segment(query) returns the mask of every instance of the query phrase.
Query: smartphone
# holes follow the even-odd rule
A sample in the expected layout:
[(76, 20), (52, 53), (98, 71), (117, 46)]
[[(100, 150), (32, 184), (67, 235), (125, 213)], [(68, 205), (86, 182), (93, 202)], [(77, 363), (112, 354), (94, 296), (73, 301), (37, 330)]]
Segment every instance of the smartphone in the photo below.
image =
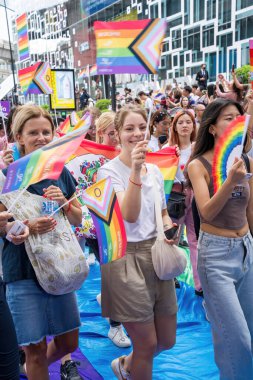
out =
[(234, 63), (233, 65), (232, 63), (232, 71), (231, 69), (232, 73), (234, 73), (235, 67)]
[(162, 135), (158, 137), (159, 142), (162, 146), (168, 139), (166, 135)]
[(179, 226), (173, 226), (173, 227), (165, 231), (164, 232), (165, 235), (168, 240), (171, 240), (175, 238), (176, 237)]

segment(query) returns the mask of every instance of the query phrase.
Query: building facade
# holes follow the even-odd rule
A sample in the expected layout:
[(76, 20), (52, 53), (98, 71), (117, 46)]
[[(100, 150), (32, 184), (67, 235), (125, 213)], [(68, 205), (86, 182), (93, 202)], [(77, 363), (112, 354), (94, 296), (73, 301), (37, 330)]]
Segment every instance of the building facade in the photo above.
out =
[(88, 65), (96, 64), (96, 51), (93, 27), (94, 21), (106, 21), (130, 19), (157, 18), (167, 18), (167, 29), (162, 48), (159, 79), (171, 81), (173, 78), (194, 77), (201, 64), (205, 62), (209, 71), (210, 81), (215, 81), (218, 73), (224, 73), (228, 76), (233, 64), (238, 67), (249, 63), (249, 39), (253, 37), (253, 0), (70, 0), (48, 9), (31, 12), (27, 13), (30, 45), (31, 49), (30, 60), (23, 62), (18, 62), (18, 68), (28, 66), (39, 60), (49, 61), (52, 68), (74, 68), (78, 79), (78, 73)]

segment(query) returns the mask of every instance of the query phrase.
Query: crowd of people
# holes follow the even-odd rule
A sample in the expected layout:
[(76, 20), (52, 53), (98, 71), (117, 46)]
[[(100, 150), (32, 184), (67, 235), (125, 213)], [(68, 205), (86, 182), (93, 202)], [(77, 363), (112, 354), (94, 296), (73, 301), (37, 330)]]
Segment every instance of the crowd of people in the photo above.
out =
[[(114, 359), (111, 364), (114, 375), (120, 380), (152, 380), (153, 358), (176, 344), (177, 311), (176, 287), (181, 287), (176, 279), (160, 280), (156, 275), (152, 261), (151, 249), (157, 237), (155, 209), (154, 182), (158, 190), (164, 232), (178, 226), (177, 233), (164, 241), (169, 245), (175, 244), (189, 247), (196, 297), (203, 297), (203, 305), (211, 327), (215, 358), (221, 380), (253, 380), (252, 342), (253, 338), (253, 293), (251, 289), (253, 278), (253, 178), (247, 173), (253, 173), (253, 98), (252, 91), (232, 73), (232, 81), (228, 82), (220, 74), (215, 85), (208, 85), (208, 73), (203, 63), (196, 77), (197, 85), (181, 87), (176, 83), (167, 85), (164, 91), (148, 94), (142, 91), (134, 98), (126, 87), (124, 97), (117, 96), (117, 111), (101, 113), (94, 107), (84, 109), (91, 114), (91, 126), (85, 138), (100, 144), (115, 147), (120, 151), (117, 157), (100, 165), (97, 174), (97, 181), (110, 176), (118, 200), (126, 231), (127, 247), (125, 256), (101, 267), (101, 293), (96, 297), (102, 308), (102, 316), (109, 319), (110, 326), (108, 336), (117, 347), (132, 347), (131, 353)], [(54, 233), (57, 228), (57, 218), (49, 217), (41, 210), (41, 216), (26, 215), (22, 219), (25, 227), (19, 235), (11, 235), (11, 242), (5, 236), (13, 225), (15, 216), (2, 201), (0, 208), (0, 230), (3, 241), (2, 254), (2, 279), (0, 283), (0, 380), (17, 380), (21, 370), (31, 380), (49, 380), (48, 365), (61, 358), (61, 377), (67, 380), (82, 380), (75, 362), (70, 355), (77, 348), (80, 319), (75, 292), (58, 295), (49, 294), (40, 286), (33, 264), (29, 258), (27, 241), (33, 237)], [(38, 106), (27, 104), (16, 108), (8, 117), (7, 136), (1, 137), (1, 183), (5, 177), (12, 162), (43, 147), (55, 138), (55, 127), (49, 113)], [(246, 113), (251, 116), (242, 156), (235, 159), (226, 180), (215, 194), (212, 170), (215, 146), (232, 120)], [(66, 166), (58, 180), (44, 180), (28, 187), (27, 192), (40, 198), (45, 204), (49, 199), (62, 207), (61, 211), (67, 223), (77, 227), (82, 221), (81, 207), (75, 196), (78, 183)], [(179, 160), (172, 193), (184, 198), (183, 213), (172, 215), (166, 202), (163, 177), (157, 166), (146, 162), (146, 153), (159, 151), (169, 146), (175, 148)], [(96, 234), (79, 241), (84, 250), (86, 244), (100, 262)], [(82, 95), (83, 109), (87, 106), (88, 93), (84, 91)], [(48, 343), (49, 336), (54, 338)]]

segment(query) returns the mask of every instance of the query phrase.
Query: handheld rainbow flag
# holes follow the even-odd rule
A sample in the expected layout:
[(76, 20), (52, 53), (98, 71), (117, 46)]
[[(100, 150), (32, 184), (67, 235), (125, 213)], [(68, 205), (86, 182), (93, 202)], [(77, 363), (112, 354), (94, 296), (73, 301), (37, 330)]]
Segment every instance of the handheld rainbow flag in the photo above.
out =
[(92, 66), (91, 67), (89, 70), (89, 76), (93, 76), (98, 75), (97, 65), (96, 64)]
[(18, 44), (19, 60), (22, 61), (28, 59), (29, 59), (30, 55), (29, 54), (29, 44), (28, 31), (26, 14), (24, 13), (16, 19), (16, 24), (18, 39)]
[(214, 184), (214, 192), (216, 193), (222, 185), (226, 179), (229, 171), (233, 164), (236, 157), (240, 158), (243, 150), (243, 146), (245, 139), (249, 122), (250, 116), (249, 115), (245, 116), (240, 116), (231, 122), (223, 134), (219, 139), (215, 148), (214, 153), (214, 157), (213, 161), (212, 172)]
[(89, 65), (87, 65), (87, 67), (81, 70), (78, 75), (78, 79), (82, 79), (90, 77), (89, 76)]
[(59, 129), (62, 134), (66, 134), (70, 131), (72, 127), (70, 119), (70, 116), (67, 116), (65, 120), (63, 121), (59, 127)]
[(19, 69), (18, 74), (19, 81), (22, 91), (25, 95), (30, 94), (52, 94), (51, 74), (51, 70), (48, 63), (39, 62), (34, 65), (20, 70)]
[(144, 20), (127, 21), (111, 22), (104, 22), (98, 21), (94, 22), (94, 27), (97, 49), (97, 60), (98, 74), (113, 74), (124, 73), (151, 74), (157, 73), (160, 60), (161, 48), (161, 44), (164, 38), (167, 24), (165, 19), (148, 19)]
[(76, 112), (74, 111), (73, 111), (70, 116), (71, 121), (71, 125), (75, 126), (80, 120), (80, 118)]
[(58, 179), (62, 171), (64, 165), (67, 160), (76, 150), (82, 141), (87, 130), (87, 128), (81, 128), (65, 136), (53, 141), (45, 146), (21, 158), (9, 165), (6, 180), (2, 190), (2, 194), (25, 188), (32, 184), (40, 181), (44, 179)]
[(121, 258), (125, 255), (127, 242), (125, 229), (123, 220), (117, 199), (117, 197), (112, 185), (110, 177), (103, 179), (90, 187), (83, 193), (82, 197), (92, 216), (93, 221), (96, 228), (96, 232), (98, 241), (100, 258), (100, 264), (105, 264)]

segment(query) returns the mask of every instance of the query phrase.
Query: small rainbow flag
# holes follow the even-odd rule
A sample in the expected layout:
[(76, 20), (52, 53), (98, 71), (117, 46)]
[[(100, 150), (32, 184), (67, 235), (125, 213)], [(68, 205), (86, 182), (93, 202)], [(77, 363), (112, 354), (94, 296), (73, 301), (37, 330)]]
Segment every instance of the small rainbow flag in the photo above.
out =
[(218, 141), (215, 148), (214, 153), (214, 157), (213, 161), (212, 172), (214, 184), (214, 193), (216, 193), (222, 185), (226, 179), (229, 171), (233, 165), (235, 157), (240, 158), (242, 154), (244, 141), (246, 136), (250, 116), (249, 115), (245, 116), (239, 116), (234, 120), (227, 126), (225, 131)]
[(125, 255), (127, 242), (126, 234), (123, 220), (116, 194), (113, 188), (110, 177), (109, 177), (98, 182), (91, 186), (83, 193), (82, 198), (90, 212), (95, 226), (98, 241), (100, 258), (100, 264), (105, 264), (121, 258)]
[(59, 127), (59, 129), (62, 135), (63, 134), (67, 134), (70, 130), (71, 132), (72, 124), (71, 126), (70, 116), (67, 116), (65, 120), (66, 121), (63, 121)]
[(19, 60), (22, 61), (30, 58), (29, 51), (29, 44), (28, 31), (26, 14), (24, 13), (16, 19), (16, 24), (18, 39), (18, 44)]
[(67, 160), (77, 149), (82, 141), (87, 129), (81, 128), (65, 136), (53, 141), (42, 148), (38, 149), (30, 154), (21, 158), (9, 165), (6, 179), (3, 187), (2, 194), (25, 188), (32, 184), (40, 181), (44, 179), (58, 179), (62, 171), (64, 165)]
[(98, 74), (97, 69), (97, 65), (96, 64), (92, 66), (91, 67), (89, 71), (89, 76), (94, 76)]
[(89, 76), (89, 65), (87, 65), (87, 67), (81, 70), (78, 75), (78, 79), (82, 79), (90, 77)]
[(71, 122), (71, 123), (74, 127), (80, 120), (80, 117), (78, 115), (75, 111), (73, 111), (70, 116)]
[(250, 72), (251, 76), (250, 79), (252, 82), (252, 89), (253, 87), (253, 39), (252, 39), (250, 40), (249, 41), (249, 45), (250, 61), (250, 67), (251, 65)]
[(51, 70), (49, 64), (46, 62), (37, 62), (37, 63), (29, 67), (19, 70), (18, 71), (18, 75), (19, 81), (22, 91), (25, 95), (30, 94), (51, 94), (53, 90), (52, 91), (51, 74)]

